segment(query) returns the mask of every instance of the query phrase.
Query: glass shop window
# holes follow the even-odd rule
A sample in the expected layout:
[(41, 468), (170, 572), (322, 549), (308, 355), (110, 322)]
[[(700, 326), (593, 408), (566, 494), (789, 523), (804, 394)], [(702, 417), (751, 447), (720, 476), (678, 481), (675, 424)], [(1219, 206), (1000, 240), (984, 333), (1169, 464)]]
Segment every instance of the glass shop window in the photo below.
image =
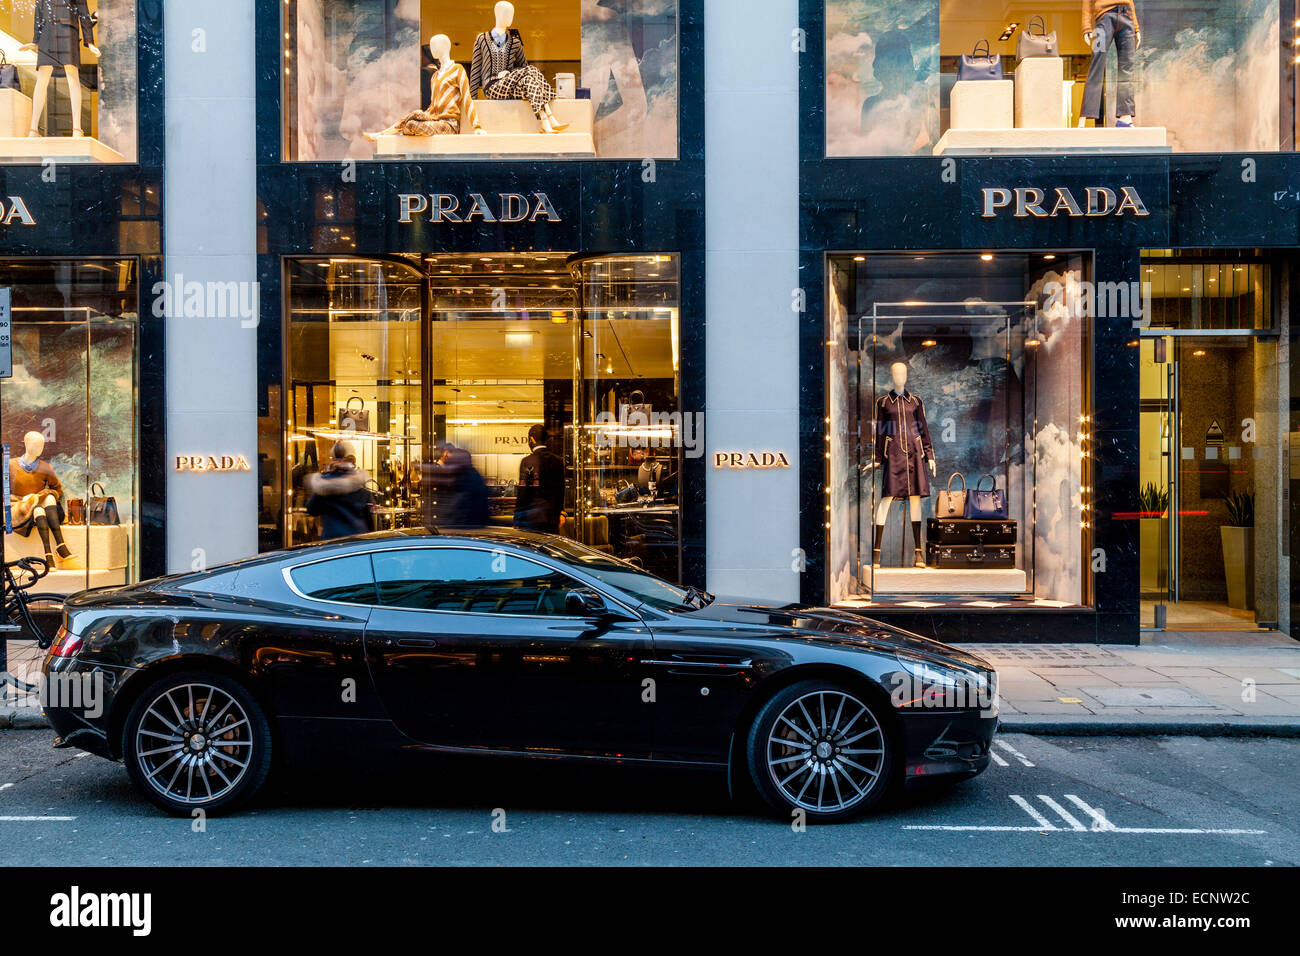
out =
[(0, 163), (38, 164), (50, 158), (65, 162), (133, 163), (137, 161), (137, 0), (13, 0), (0, 4)]
[(1065, 608), (1089, 604), (1090, 466), (1088, 385), (1088, 304), (1082, 290), (1087, 264), (1082, 255), (1066, 253), (988, 255), (921, 255), (833, 256), (830, 262), (827, 389), (829, 544), (829, 591), (834, 601), (860, 607)]
[(135, 260), (10, 260), (0, 260), (0, 311), (9, 310), (12, 322), (13, 376), (0, 381), (0, 421), (10, 482), (4, 533), (4, 559), (9, 562), (27, 556), (46, 558), (51, 572), (37, 585), (37, 591), (68, 594), (92, 587), (129, 584), (137, 579), (138, 502), (137, 385), (138, 268)]
[(994, 0), (826, 0), (827, 156), (954, 155), (1081, 153), (1253, 152), (1292, 149), (1296, 124), (1295, 97), (1281, 95), (1283, 79), (1292, 68), (1287, 50), (1299, 28), (1282, 21), (1279, 0), (1088, 0), (1051, 4)]
[(289, 161), (647, 158), (675, 159), (678, 151), (678, 0), (522, 0), (518, 3), (464, 0), (287, 0), (283, 4), (283, 48), (284, 154)]

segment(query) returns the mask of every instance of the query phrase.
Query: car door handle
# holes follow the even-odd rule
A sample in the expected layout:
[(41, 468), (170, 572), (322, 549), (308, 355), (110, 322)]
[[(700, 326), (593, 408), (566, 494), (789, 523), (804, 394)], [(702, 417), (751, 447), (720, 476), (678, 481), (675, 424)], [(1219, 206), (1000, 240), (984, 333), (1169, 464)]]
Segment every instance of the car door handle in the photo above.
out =
[(437, 639), (425, 639), (405, 638), (397, 640), (397, 646), (407, 648), (424, 648), (437, 646)]

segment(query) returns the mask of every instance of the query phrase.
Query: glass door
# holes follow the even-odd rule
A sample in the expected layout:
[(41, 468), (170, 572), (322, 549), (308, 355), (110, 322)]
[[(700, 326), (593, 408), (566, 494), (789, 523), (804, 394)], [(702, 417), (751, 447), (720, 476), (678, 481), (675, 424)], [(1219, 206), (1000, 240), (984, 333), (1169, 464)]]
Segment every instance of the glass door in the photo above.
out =
[(1175, 466), (1174, 450), (1181, 447), (1178, 431), (1179, 419), (1175, 406), (1177, 390), (1177, 362), (1170, 360), (1174, 340), (1167, 336), (1141, 338), (1137, 343), (1141, 359), (1139, 492), (1139, 508), (1134, 518), (1139, 525), (1140, 594), (1142, 627), (1165, 628), (1170, 604), (1177, 602), (1177, 584), (1171, 556), (1174, 552), (1174, 536), (1177, 532), (1176, 509), (1171, 509), (1170, 502), (1178, 497), (1178, 470)]

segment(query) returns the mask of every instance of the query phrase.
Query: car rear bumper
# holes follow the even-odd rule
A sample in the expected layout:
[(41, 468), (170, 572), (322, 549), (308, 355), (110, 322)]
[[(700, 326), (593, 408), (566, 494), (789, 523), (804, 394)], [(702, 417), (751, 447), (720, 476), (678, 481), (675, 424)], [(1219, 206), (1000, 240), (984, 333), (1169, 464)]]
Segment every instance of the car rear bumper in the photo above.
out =
[(86, 662), (78, 658), (61, 658), (47, 657), (43, 669), (43, 702), (45, 714), (57, 736), (58, 745), (75, 747), (108, 759), (118, 759), (109, 738), (113, 708), (118, 689), (136, 669)]

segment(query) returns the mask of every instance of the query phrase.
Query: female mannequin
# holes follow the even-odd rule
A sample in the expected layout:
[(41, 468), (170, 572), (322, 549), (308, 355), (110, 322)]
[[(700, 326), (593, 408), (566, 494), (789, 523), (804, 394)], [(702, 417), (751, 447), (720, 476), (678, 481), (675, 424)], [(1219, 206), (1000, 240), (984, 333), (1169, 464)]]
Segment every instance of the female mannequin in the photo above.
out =
[(511, 29), (515, 14), (514, 5), (508, 2), (498, 2), (495, 7), (496, 24), (492, 31), (480, 34), (475, 40), (470, 83), (471, 92), (482, 89), (486, 98), (496, 100), (521, 99), (528, 101), (544, 133), (556, 133), (568, 128), (556, 119), (550, 107), (557, 95), (539, 69), (528, 64), (519, 31)]
[(68, 81), (71, 112), (73, 119), (73, 137), (83, 137), (82, 122), (82, 91), (79, 72), (81, 64), (80, 48), (83, 43), (97, 58), (101, 53), (94, 43), (94, 17), (90, 14), (86, 0), (36, 0), (34, 11), (34, 40), (19, 49), (38, 51), (37, 80), (33, 95), (33, 107), (29, 137), (39, 137), (38, 125), (45, 111), (54, 68), (61, 65)]
[(451, 58), (451, 39), (446, 35), (438, 34), (429, 40), (429, 49), (435, 65), (435, 71), (431, 83), (430, 103), (427, 109), (413, 111), (385, 130), (363, 133), (364, 138), (374, 143), (380, 136), (400, 134), (418, 136), (459, 134), (465, 121), (472, 125), (475, 135), (483, 135), (484, 131), (480, 124), (465, 69)]
[(900, 361), (891, 367), (892, 390), (877, 400), (875, 407), (875, 464), (883, 467), (882, 498), (877, 510), (873, 550), (873, 568), (881, 568), (881, 546), (890, 508), (896, 499), (908, 498), (915, 548), (914, 568), (926, 568), (921, 539), (922, 499), (930, 495), (930, 478), (937, 470), (933, 446), (929, 434), (923, 401), (906, 390), (908, 367)]
[(63, 490), (60, 482), (49, 463), (40, 459), (46, 445), (42, 433), (32, 431), (24, 436), (24, 455), (10, 461), (11, 508), (15, 533), (29, 537), (33, 528), (37, 530), (44, 546), (46, 559), (51, 569), (81, 570), (85, 566), (70, 550), (64, 541), (61, 526), (64, 516), (62, 504)]

